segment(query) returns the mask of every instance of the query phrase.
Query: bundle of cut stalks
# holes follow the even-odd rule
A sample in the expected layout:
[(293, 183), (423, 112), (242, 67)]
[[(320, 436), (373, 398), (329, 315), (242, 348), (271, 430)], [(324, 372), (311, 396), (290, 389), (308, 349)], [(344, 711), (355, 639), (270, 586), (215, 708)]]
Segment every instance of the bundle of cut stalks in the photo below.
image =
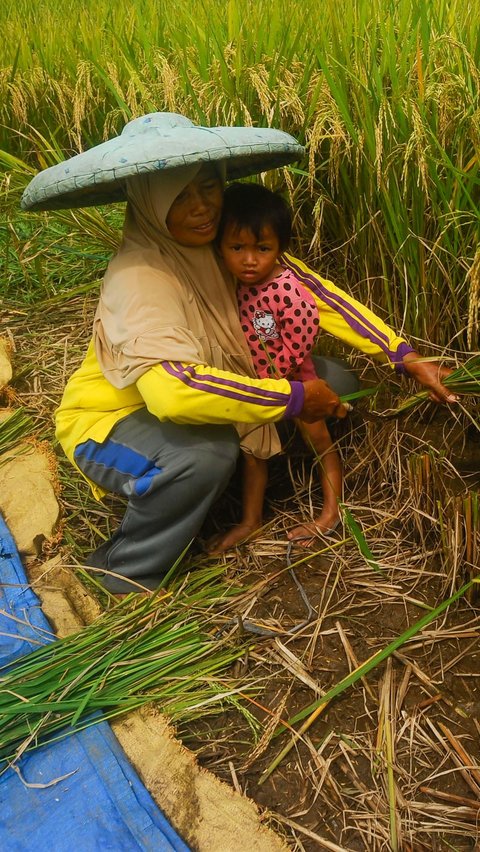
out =
[(210, 635), (212, 599), (219, 597), (219, 585), (211, 571), (203, 585), (194, 580), (188, 589), (176, 593), (162, 591), (146, 599), (129, 596), (82, 631), (41, 647), (14, 664), (0, 668), (0, 764), (4, 762), (3, 771), (26, 751), (48, 741), (60, 739), (97, 722), (119, 715), (153, 701), (157, 702), (162, 712), (175, 721), (189, 719), (221, 705), (234, 693), (232, 682), (228, 687), (221, 678), (233, 661), (243, 653), (244, 648), (239, 642), (235, 647)]
[(21, 409), (8, 411), (4, 417), (0, 420), (0, 454), (10, 451), (17, 443), (22, 438), (32, 431), (33, 423), (32, 418)]
[[(463, 396), (467, 395), (476, 396), (480, 396), (480, 355), (476, 355), (471, 358), (463, 365), (455, 369), (452, 373), (442, 380), (442, 383), (455, 394)], [(428, 399), (429, 395), (429, 391), (425, 390), (414, 395), (408, 398), (395, 409), (388, 412), (388, 416), (393, 416), (411, 410)]]

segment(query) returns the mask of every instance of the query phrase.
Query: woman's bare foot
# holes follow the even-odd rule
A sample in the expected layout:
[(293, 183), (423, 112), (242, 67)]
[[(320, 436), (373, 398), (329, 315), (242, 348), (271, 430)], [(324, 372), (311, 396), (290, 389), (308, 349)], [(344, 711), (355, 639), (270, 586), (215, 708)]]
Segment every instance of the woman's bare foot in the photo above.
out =
[(289, 541), (294, 541), (302, 546), (307, 547), (311, 545), (318, 536), (330, 536), (336, 529), (340, 523), (340, 518), (338, 514), (326, 516), (322, 513), (316, 520), (299, 526), (294, 528), (287, 533), (287, 537)]
[(256, 524), (241, 522), (224, 533), (216, 535), (209, 540), (206, 544), (205, 550), (210, 555), (220, 555), (251, 536), (256, 531), (262, 527), (262, 521)]

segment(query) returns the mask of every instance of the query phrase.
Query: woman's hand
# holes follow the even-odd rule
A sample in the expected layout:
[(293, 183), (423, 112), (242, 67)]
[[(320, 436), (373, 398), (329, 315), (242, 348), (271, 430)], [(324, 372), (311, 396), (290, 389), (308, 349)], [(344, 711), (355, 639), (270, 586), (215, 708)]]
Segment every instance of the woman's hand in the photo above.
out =
[(432, 361), (422, 360), (422, 356), (415, 352), (411, 352), (403, 357), (403, 363), (407, 374), (416, 380), (429, 390), (429, 398), (433, 401), (439, 403), (450, 403), (457, 402), (459, 398), (446, 387), (442, 384), (442, 380), (453, 371)]
[(305, 396), (303, 408), (298, 416), (302, 420), (308, 423), (312, 423), (318, 420), (328, 417), (336, 417), (342, 419), (347, 415), (349, 408), (343, 404), (338, 396), (323, 379), (314, 379), (303, 382)]

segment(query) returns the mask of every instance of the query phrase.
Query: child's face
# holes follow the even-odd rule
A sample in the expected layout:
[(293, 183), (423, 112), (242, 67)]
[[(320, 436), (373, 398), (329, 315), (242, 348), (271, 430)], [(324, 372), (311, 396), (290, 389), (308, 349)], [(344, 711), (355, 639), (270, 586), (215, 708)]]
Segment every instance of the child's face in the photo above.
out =
[(249, 228), (238, 229), (232, 224), (228, 224), (224, 231), (220, 246), (222, 256), (227, 267), (237, 278), (242, 284), (257, 285), (262, 284), (269, 278), (277, 263), (277, 259), (280, 252), (280, 247), (278, 238), (271, 227), (267, 225), (262, 229), (259, 241)]

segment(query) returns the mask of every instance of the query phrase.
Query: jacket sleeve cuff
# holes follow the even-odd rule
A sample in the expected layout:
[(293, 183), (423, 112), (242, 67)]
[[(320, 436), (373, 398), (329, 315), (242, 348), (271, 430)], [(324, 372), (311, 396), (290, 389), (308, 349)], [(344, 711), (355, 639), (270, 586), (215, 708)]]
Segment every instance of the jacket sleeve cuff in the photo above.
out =
[(403, 361), (404, 356), (410, 353), (415, 351), (411, 346), (406, 343), (401, 343), (395, 353), (394, 359), (394, 363), (395, 371), (400, 374), (406, 374), (406, 370)]
[(290, 399), (286, 408), (284, 416), (285, 419), (298, 417), (303, 408), (304, 402), (304, 386), (302, 382), (296, 381), (290, 382), (291, 392)]

